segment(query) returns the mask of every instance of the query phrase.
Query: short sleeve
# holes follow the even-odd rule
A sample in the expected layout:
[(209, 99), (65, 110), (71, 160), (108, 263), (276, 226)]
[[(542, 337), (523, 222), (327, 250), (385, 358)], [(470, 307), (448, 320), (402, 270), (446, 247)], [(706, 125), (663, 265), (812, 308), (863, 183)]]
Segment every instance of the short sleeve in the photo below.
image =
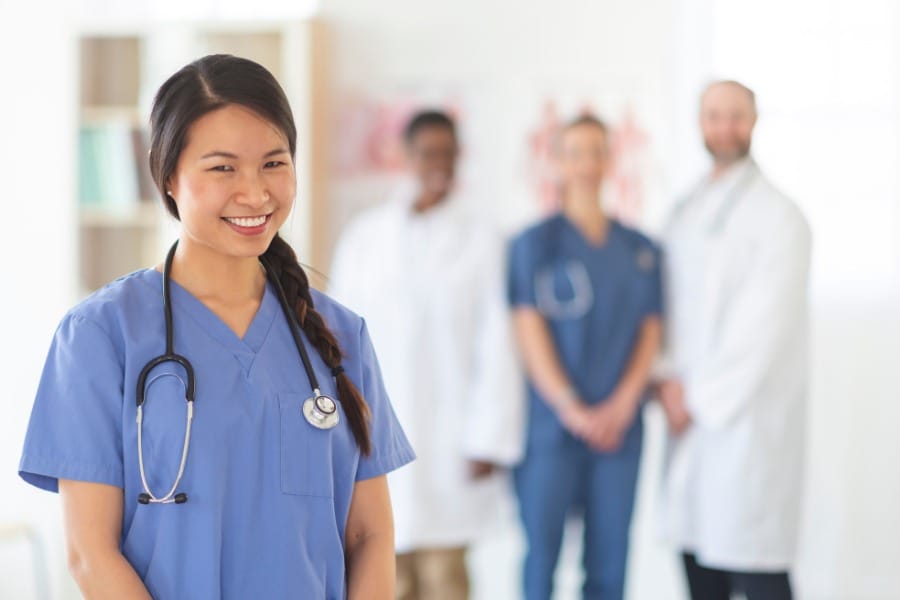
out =
[(507, 272), (507, 298), (510, 306), (514, 307), (521, 306), (536, 306), (536, 300), (534, 286), (534, 279), (535, 267), (534, 252), (528, 237), (523, 235), (518, 237), (510, 244), (507, 261), (508, 265)]
[(652, 266), (650, 270), (650, 283), (646, 300), (644, 315), (645, 317), (656, 316), (663, 316), (664, 312), (663, 295), (662, 266), (662, 262), (665, 258), (662, 252), (657, 248), (653, 248), (652, 253), (654, 258)]
[(122, 429), (123, 371), (121, 359), (109, 337), (100, 326), (76, 314), (70, 314), (62, 321), (55, 334), (44, 368), (29, 422), (18, 473), (25, 481), (42, 489), (57, 492), (59, 478), (123, 486)]
[(414, 460), (415, 454), (393, 410), (386, 391), (377, 358), (367, 329), (363, 321), (360, 332), (359, 349), (359, 358), (362, 375), (361, 384), (361, 392), (369, 407), (370, 415), (369, 427), (371, 443), (371, 455), (361, 457), (356, 476), (357, 481), (373, 478), (390, 472)]

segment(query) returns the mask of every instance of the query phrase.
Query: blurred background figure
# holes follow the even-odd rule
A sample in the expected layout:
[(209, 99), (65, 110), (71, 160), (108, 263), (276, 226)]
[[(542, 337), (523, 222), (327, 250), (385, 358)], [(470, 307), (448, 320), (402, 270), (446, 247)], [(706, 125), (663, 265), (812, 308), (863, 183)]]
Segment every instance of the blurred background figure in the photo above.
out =
[(712, 83), (701, 96), (700, 121), (705, 146), (713, 160), (712, 170), (674, 211), (666, 236), (668, 307), (667, 350), (672, 377), (660, 385), (660, 397), (672, 431), (665, 489), (668, 533), (681, 551), (692, 597), (696, 600), (727, 600), (733, 592), (743, 592), (751, 600), (786, 600), (792, 597), (788, 574), (795, 555), (801, 497), (807, 381), (807, 285), (810, 256), (810, 233), (801, 211), (767, 180), (749, 154), (757, 114), (753, 91), (735, 81)]
[(412, 181), (400, 189), (393, 200), (361, 215), (342, 234), (331, 269), (331, 292), (365, 317), (378, 347), (388, 389), (399, 418), (420, 458), (390, 481), (396, 526), (398, 599), (451, 600), (468, 598), (469, 586), (465, 563), (466, 549), (493, 516), (498, 489), (497, 467), (514, 463), (521, 457), (523, 422), (519, 373), (503, 291), (503, 242), (479, 215), (466, 209), (454, 185), (459, 146), (454, 122), (443, 112), (429, 111), (414, 114), (404, 133)]
[(660, 252), (647, 238), (604, 215), (600, 200), (601, 186), (609, 168), (609, 140), (606, 125), (586, 115), (565, 126), (557, 138), (556, 157), (562, 183), (562, 211), (525, 230), (512, 244), (508, 288), (519, 345), (528, 371), (529, 423), (525, 458), (514, 474), (528, 547), (524, 568), (524, 596), (529, 600), (549, 600), (567, 516), (576, 508), (584, 510), (583, 599), (623, 599), (630, 527), (643, 438), (643, 426), (640, 411), (651, 366), (656, 358), (661, 336)]

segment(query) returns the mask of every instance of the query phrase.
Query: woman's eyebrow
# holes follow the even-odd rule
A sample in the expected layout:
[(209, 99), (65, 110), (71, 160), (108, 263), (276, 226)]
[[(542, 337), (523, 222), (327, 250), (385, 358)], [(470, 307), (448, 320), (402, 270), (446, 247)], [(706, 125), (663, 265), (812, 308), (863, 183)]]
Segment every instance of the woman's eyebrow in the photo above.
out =
[(239, 158), (235, 154), (223, 151), (214, 151), (204, 155), (199, 158), (204, 159), (218, 157), (231, 159), (235, 159)]
[[(213, 151), (200, 157), (201, 160), (211, 158), (217, 157), (231, 159), (238, 159), (238, 156), (232, 153), (223, 151)], [(263, 158), (267, 158), (281, 154), (288, 153), (288, 150), (283, 148), (277, 148), (267, 152)]]

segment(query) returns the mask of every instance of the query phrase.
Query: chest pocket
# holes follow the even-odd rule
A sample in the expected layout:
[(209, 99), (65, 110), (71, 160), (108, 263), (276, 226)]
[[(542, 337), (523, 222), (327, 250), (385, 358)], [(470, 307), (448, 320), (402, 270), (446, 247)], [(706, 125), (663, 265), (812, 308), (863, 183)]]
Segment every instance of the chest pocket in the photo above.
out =
[[(312, 426), (304, 416), (301, 408), (305, 398), (301, 393), (288, 392), (278, 394), (280, 417), (281, 490), (286, 494), (334, 498), (336, 477), (345, 477), (350, 483), (354, 477), (352, 467), (355, 445), (351, 446), (348, 427), (342, 413), (340, 423), (334, 428), (325, 430)], [(337, 409), (341, 411), (340, 402)]]
[(588, 271), (584, 264), (577, 260), (565, 260), (537, 269), (534, 279), (535, 295), (538, 310), (550, 320), (575, 320), (584, 317), (594, 305), (594, 292)]

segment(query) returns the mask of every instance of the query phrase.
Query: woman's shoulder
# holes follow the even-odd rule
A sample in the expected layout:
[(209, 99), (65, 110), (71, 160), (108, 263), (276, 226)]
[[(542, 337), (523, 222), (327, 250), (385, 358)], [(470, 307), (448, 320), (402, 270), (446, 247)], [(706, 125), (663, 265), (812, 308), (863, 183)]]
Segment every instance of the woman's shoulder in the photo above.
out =
[[(150, 268), (131, 273), (115, 280), (96, 290), (70, 309), (63, 318), (63, 322), (72, 321), (90, 322), (105, 332), (110, 338), (115, 339), (122, 330), (126, 321), (135, 320), (145, 321), (149, 308), (161, 304), (161, 274)], [(159, 296), (153, 292), (158, 291)]]
[(374, 351), (364, 318), (325, 293), (315, 289), (310, 289), (311, 294), (316, 311), (320, 314), (328, 327), (337, 340), (344, 358), (343, 363), (352, 377), (361, 377), (366, 370), (371, 368), (374, 361)]
[(363, 326), (363, 319), (356, 313), (339, 302), (323, 291), (311, 287), (310, 291), (316, 311), (320, 314), (333, 332), (340, 337), (347, 336), (358, 336)]
[(517, 234), (513, 237), (512, 242), (515, 245), (530, 245), (539, 243), (544, 240), (547, 236), (558, 233), (563, 224), (562, 219), (562, 215), (558, 213), (543, 217), (527, 225)]
[(622, 240), (629, 246), (634, 249), (646, 249), (656, 253), (660, 252), (660, 245), (648, 235), (636, 228), (632, 226), (624, 224), (617, 220), (611, 220), (612, 225), (619, 233)]

